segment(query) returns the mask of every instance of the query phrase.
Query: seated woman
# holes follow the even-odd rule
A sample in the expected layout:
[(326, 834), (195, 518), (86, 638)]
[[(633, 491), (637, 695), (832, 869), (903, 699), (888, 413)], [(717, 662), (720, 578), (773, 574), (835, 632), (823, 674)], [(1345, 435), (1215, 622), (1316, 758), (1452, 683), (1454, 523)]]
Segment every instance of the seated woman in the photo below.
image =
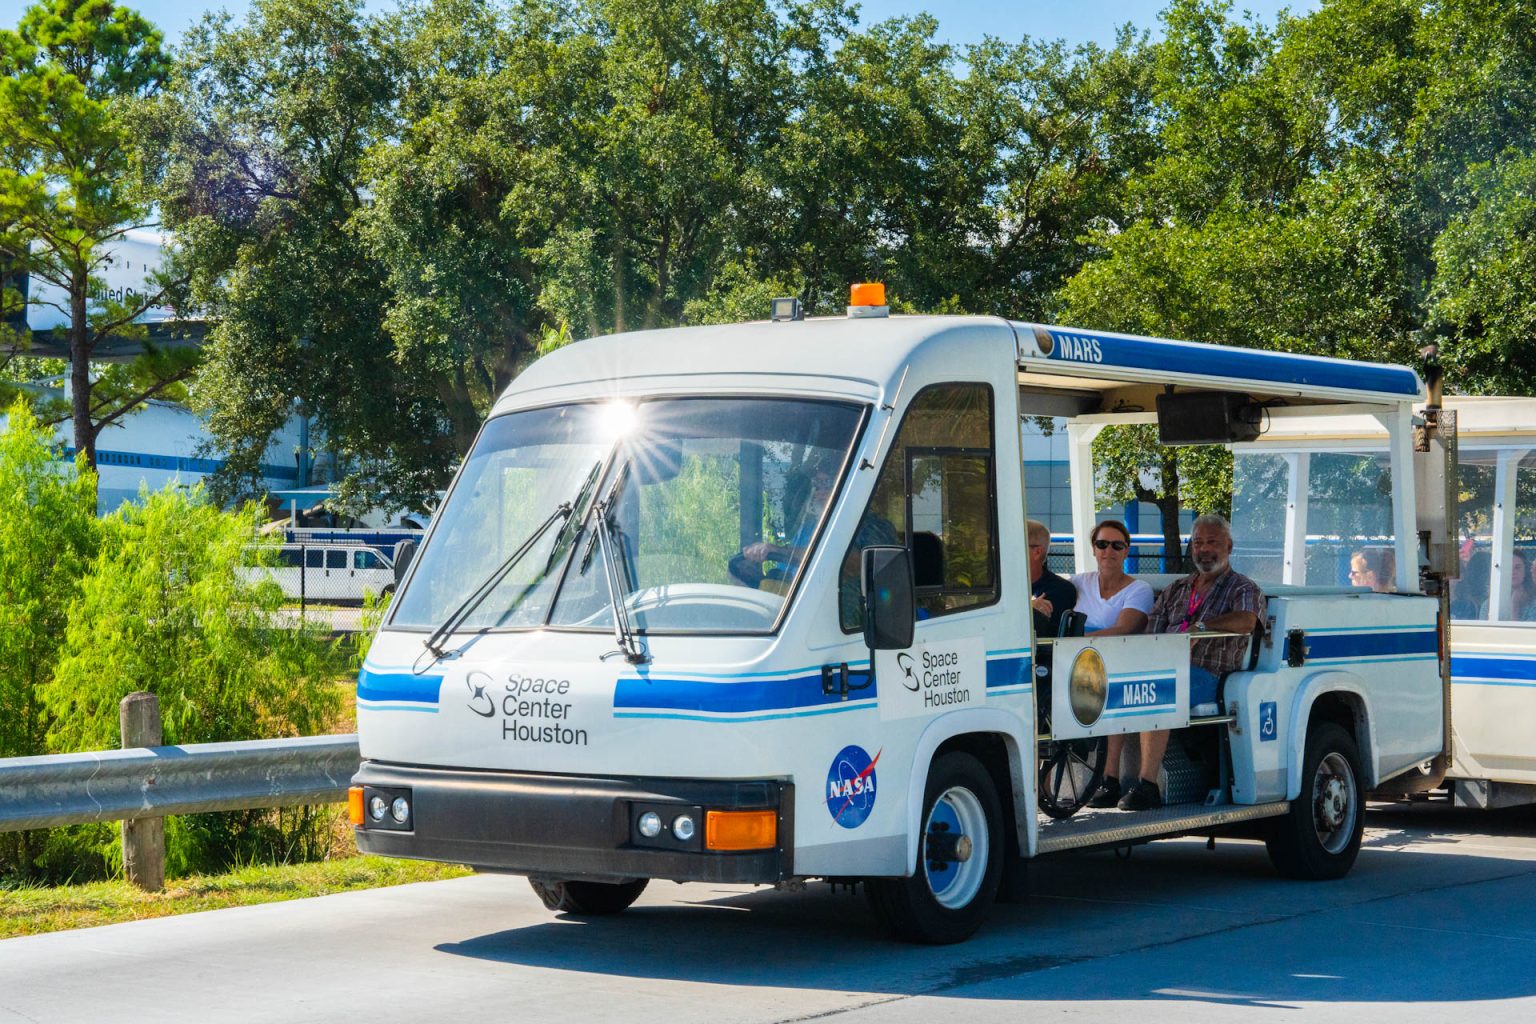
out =
[(1071, 579), (1078, 594), (1075, 609), (1086, 616), (1085, 635), (1111, 636), (1141, 633), (1145, 626), (1156, 595), (1148, 583), (1133, 578), (1123, 571), (1130, 544), (1130, 534), (1122, 522), (1107, 519), (1095, 527), (1091, 535), (1094, 557), (1098, 566), (1097, 571), (1078, 574)]

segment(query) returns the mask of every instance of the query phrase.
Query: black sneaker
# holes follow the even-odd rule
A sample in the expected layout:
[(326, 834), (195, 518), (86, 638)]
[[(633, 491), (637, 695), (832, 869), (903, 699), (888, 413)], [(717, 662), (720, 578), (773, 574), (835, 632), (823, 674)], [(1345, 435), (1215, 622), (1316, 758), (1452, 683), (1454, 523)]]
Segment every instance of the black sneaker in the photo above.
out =
[(1120, 810), (1135, 811), (1148, 810), (1161, 807), (1163, 803), (1158, 786), (1153, 782), (1143, 779), (1123, 794), (1117, 805)]
[(1119, 779), (1115, 777), (1106, 777), (1101, 785), (1090, 797), (1086, 802), (1085, 806), (1096, 809), (1114, 808), (1122, 798), (1122, 790)]

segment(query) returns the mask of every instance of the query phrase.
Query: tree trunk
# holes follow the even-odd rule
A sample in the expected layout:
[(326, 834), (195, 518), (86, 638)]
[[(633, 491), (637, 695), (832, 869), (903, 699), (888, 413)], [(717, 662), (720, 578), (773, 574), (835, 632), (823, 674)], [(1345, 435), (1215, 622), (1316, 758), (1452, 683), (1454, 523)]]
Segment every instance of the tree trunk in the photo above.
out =
[(1162, 522), (1165, 550), (1164, 571), (1182, 572), (1184, 568), (1183, 553), (1179, 520), (1181, 508), (1179, 494), (1179, 477), (1176, 457), (1172, 449), (1164, 449), (1161, 461), (1162, 495), (1156, 502)]
[(84, 453), (89, 467), (94, 472), (97, 465), (96, 430), (91, 417), (90, 351), (88, 346), (89, 330), (87, 311), (88, 278), (82, 274), (71, 277), (71, 318), (69, 337), (71, 400), (74, 447), (77, 453)]

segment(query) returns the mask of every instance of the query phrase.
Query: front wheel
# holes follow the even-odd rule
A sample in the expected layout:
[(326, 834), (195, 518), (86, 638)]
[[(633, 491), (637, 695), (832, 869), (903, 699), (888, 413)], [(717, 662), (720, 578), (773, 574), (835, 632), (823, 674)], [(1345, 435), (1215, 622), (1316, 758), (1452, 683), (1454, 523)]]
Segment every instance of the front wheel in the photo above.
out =
[(1266, 845), (1272, 863), (1284, 877), (1306, 880), (1338, 879), (1348, 873), (1358, 855), (1363, 834), (1363, 809), (1358, 748), (1350, 733), (1334, 722), (1318, 722), (1309, 728), (1303, 765), (1302, 790), (1286, 815), (1273, 821)]
[(649, 880), (644, 878), (617, 883), (530, 877), (528, 882), (548, 910), (583, 916), (604, 916), (618, 914), (634, 903), (646, 888)]
[(1005, 850), (1000, 825), (1002, 817), (994, 783), (982, 764), (969, 754), (957, 752), (942, 756), (933, 763), (925, 790), (923, 824), (915, 870), (910, 878), (870, 878), (867, 888), (870, 904), (892, 935), (904, 941), (931, 944), (952, 944), (968, 938), (980, 926), (996, 897)]

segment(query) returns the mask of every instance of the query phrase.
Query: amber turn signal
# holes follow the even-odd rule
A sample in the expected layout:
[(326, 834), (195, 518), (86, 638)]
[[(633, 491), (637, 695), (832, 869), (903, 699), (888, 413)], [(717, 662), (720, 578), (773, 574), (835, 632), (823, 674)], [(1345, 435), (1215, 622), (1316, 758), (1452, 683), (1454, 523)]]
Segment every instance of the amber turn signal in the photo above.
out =
[(364, 822), (364, 792), (362, 787), (353, 786), (348, 789), (348, 810), (350, 823), (356, 826), (361, 826)]
[(705, 844), (707, 849), (729, 851), (771, 849), (777, 845), (777, 814), (774, 810), (751, 811), (721, 811), (709, 810), (706, 815)]

